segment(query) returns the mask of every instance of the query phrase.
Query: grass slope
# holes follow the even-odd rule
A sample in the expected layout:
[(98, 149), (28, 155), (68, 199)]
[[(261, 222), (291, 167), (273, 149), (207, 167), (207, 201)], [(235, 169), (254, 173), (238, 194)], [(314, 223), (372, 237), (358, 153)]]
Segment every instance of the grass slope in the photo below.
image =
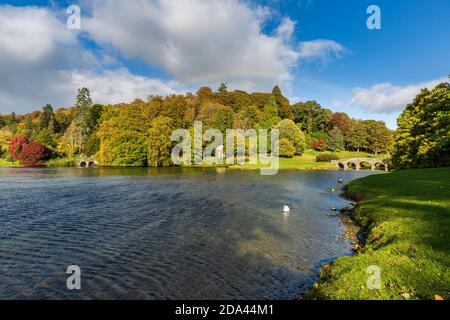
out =
[[(310, 294), (309, 298), (331, 299), (435, 299), (435, 294), (449, 300), (450, 296), (450, 168), (401, 171), (383, 175), (375, 175), (353, 181), (348, 188), (348, 193), (354, 200), (360, 200), (354, 217), (369, 231), (366, 244), (358, 255), (340, 258), (322, 270), (319, 284)], [(372, 265), (381, 267), (381, 290), (369, 290), (367, 286), (368, 277), (367, 268)]]

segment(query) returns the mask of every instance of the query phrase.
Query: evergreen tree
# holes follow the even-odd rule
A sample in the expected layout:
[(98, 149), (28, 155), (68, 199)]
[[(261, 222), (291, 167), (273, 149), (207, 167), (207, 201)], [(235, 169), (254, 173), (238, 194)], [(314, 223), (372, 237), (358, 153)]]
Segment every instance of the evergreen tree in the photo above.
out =
[(275, 99), (278, 111), (278, 114), (281, 119), (289, 119), (293, 120), (294, 116), (292, 111), (292, 107), (290, 104), (289, 100), (285, 97), (283, 95), (279, 86), (275, 86), (272, 91), (272, 95)]
[(271, 96), (268, 102), (264, 108), (264, 110), (258, 124), (260, 129), (271, 129), (275, 127), (280, 121), (281, 120), (278, 114), (278, 110), (275, 98), (274, 96)]
[(82, 153), (84, 145), (94, 126), (94, 122), (92, 118), (91, 107), (92, 109), (92, 101), (89, 90), (87, 88), (78, 89), (78, 94), (76, 98), (76, 103), (74, 109), (74, 119), (73, 121), (77, 127), (79, 127), (82, 134), (80, 144), (80, 153)]

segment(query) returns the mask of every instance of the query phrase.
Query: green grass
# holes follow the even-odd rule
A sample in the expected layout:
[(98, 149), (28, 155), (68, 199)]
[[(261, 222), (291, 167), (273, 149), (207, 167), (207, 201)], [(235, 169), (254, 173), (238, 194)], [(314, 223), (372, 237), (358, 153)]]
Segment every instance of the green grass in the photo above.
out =
[[(288, 169), (311, 170), (332, 170), (337, 168), (329, 162), (315, 162), (316, 156), (321, 153), (311, 150), (307, 150), (301, 157), (287, 158), (280, 158), (280, 169)], [(343, 151), (336, 154), (342, 159), (352, 158), (373, 157), (380, 157), (372, 154), (361, 152), (357, 152)], [(265, 166), (260, 164), (255, 165), (245, 164), (242, 166), (234, 166), (231, 168), (238, 168), (251, 170), (258, 169)]]
[[(322, 269), (318, 286), (310, 292), (308, 298), (331, 299), (434, 299), (436, 294), (449, 300), (450, 296), (450, 168), (410, 170), (381, 175), (375, 175), (353, 181), (348, 188), (348, 195), (359, 202), (354, 216), (368, 232), (366, 244), (358, 255), (339, 258), (334, 262)], [(369, 290), (367, 283), (368, 277), (367, 268), (373, 264), (381, 268), (381, 288), (377, 290)]]
[(1, 158), (0, 159), (0, 167), (11, 167), (18, 166), (18, 164), (17, 163), (13, 163)]

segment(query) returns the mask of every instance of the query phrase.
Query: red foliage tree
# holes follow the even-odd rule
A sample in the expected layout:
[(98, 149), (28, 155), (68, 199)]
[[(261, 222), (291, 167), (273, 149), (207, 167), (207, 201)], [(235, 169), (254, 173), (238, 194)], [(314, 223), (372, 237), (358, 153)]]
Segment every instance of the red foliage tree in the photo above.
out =
[(46, 147), (36, 140), (31, 143), (24, 145), (21, 152), (19, 156), (19, 160), (20, 160), (22, 165), (31, 167), (35, 167), (42, 166), (43, 160), (48, 159), (49, 153)]
[(314, 150), (319, 151), (324, 151), (326, 149), (326, 145), (325, 141), (321, 138), (322, 139), (312, 141), (311, 145)]
[(15, 137), (14, 137), (10, 144), (10, 146), (9, 151), (14, 160), (20, 160), (20, 155), (24, 147), (25, 146), (29, 144), (29, 140), (24, 136), (17, 136)]
[(346, 136), (350, 130), (353, 125), (352, 119), (345, 113), (339, 112), (335, 113), (333, 113), (332, 118), (330, 122), (330, 126), (331, 124), (330, 130), (334, 127), (335, 127), (339, 128), (344, 136)]

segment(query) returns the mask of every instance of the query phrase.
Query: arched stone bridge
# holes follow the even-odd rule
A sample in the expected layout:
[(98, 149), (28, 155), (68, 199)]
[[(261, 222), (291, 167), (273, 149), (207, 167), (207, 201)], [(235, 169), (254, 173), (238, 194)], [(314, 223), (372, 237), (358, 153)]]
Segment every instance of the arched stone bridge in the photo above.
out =
[(79, 167), (84, 168), (90, 168), (95, 166), (98, 165), (97, 161), (92, 157), (86, 157), (82, 156), (81, 158), (80, 156), (78, 163)]
[(377, 165), (381, 165), (383, 166), (385, 171), (388, 171), (388, 163), (387, 159), (373, 158), (351, 158), (349, 159), (332, 160), (332, 163), (339, 169), (349, 170), (351, 166), (354, 166), (356, 170), (361, 170), (361, 165), (364, 163), (370, 165), (372, 171), (373, 171), (377, 170)]

